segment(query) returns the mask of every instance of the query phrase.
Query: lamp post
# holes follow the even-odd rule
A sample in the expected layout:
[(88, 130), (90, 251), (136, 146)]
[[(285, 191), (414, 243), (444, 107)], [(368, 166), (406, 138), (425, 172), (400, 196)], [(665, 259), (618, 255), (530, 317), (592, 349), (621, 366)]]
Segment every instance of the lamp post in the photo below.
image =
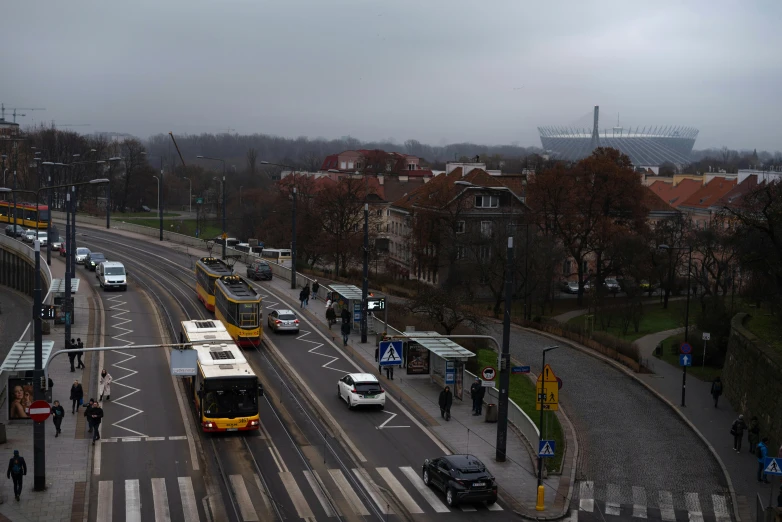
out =
[(162, 196), (163, 164), (163, 160), (162, 156), (152, 156), (147, 154), (145, 150), (140, 153), (148, 158), (156, 157), (160, 159), (160, 176), (159, 180), (155, 175), (155, 179), (158, 179), (158, 200), (157, 207), (158, 205), (159, 223), (159, 240), (163, 242), (163, 219)]
[[(51, 191), (47, 191), (48, 218), (47, 221), (47, 265), (51, 267), (51, 246), (52, 242), (51, 233), (52, 209), (52, 195)], [(56, 163), (50, 162), (43, 162), (42, 164), (48, 167), (47, 188), (51, 186), (52, 183), (51, 170)]]
[[(684, 342), (688, 343), (689, 323), (689, 310), (691, 287), (692, 244), (685, 247), (672, 247), (662, 244), (657, 247), (664, 250), (688, 250), (687, 281), (686, 307), (685, 312), (685, 333)], [(683, 373), (682, 380), (681, 404), (682, 408), (686, 406), (686, 386), (687, 366), (682, 364)]]
[(277, 166), (283, 168), (288, 168), (292, 170), (294, 178), (294, 185), (292, 191), (292, 230), (291, 253), (291, 289), (296, 289), (296, 269), (297, 265), (296, 260), (296, 235), (297, 231), (296, 222), (297, 198), (297, 189), (295, 185), (295, 168), (284, 164), (273, 163), (266, 161), (261, 161), (261, 165), (266, 165)]
[(368, 203), (365, 203), (364, 208), (364, 234), (363, 257), (363, 273), (362, 296), (361, 336), (361, 343), (367, 343), (368, 328), (367, 324), (368, 304), (368, 275), (369, 253), (368, 217)]
[[(544, 497), (545, 491), (542, 482), (542, 471), (543, 457), (539, 456), (538, 457), (537, 497), (536, 510), (541, 511), (545, 510), (544, 501)], [(539, 429), (539, 448), (543, 437), (543, 421), (545, 393), (541, 393), (539, 398), (540, 406)], [(546, 353), (550, 351), (558, 348), (558, 346), (552, 346), (543, 349), (542, 356), (541, 377), (545, 367)]]
[(189, 182), (189, 212), (192, 213), (192, 181), (187, 177), (182, 178), (186, 180)]
[(111, 182), (113, 178), (113, 168), (116, 162), (123, 160), (121, 157), (112, 157), (108, 159), (109, 163), (109, 181), (106, 188), (106, 228), (110, 230), (110, 223), (111, 201)]
[[(33, 391), (35, 400), (44, 400), (46, 384), (44, 376), (41, 317), (42, 306), (40, 241), (34, 240), (35, 264), (34, 289), (34, 302), (32, 310), (32, 317), (34, 325), (34, 352)], [(34, 490), (41, 491), (46, 490), (45, 469), (45, 427), (43, 422), (35, 422), (34, 427), (33, 439), (34, 447), (33, 453), (34, 459)], [(49, 186), (40, 188), (36, 191), (26, 190), (19, 190), (15, 191), (4, 187), (0, 188), (0, 192), (21, 192), (34, 194), (36, 207), (38, 203), (40, 192), (57, 188), (67, 187), (67, 185)], [(65, 309), (70, 309), (70, 281), (69, 272), (66, 271), (66, 302), (69, 306)], [(79, 184), (83, 185), (102, 183), (108, 180), (97, 179)], [(66, 321), (66, 340), (70, 337), (69, 321)]]
[(221, 162), (223, 166), (222, 187), (222, 259), (225, 260), (226, 256), (226, 246), (227, 242), (226, 229), (226, 196), (225, 192), (226, 172), (226, 164), (224, 159), (198, 155), (197, 158), (207, 160)]

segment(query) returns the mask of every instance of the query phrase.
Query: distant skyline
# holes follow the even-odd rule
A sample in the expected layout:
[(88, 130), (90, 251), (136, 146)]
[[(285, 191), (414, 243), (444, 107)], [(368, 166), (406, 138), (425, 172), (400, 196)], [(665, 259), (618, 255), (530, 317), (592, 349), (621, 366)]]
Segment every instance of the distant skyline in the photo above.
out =
[(415, 139), (433, 145), (463, 142), (541, 147), (536, 127), (583, 122), (595, 105), (601, 106), (601, 128), (614, 126), (618, 114), (622, 126), (693, 126), (701, 131), (694, 148), (782, 150), (779, 127), (782, 116), (782, 66), (776, 25), (782, 17), (782, 2), (767, 0), (740, 2), (728, 0), (657, 1), (647, 4), (615, 0), (526, 3), (510, 0), (481, 3), (453, 0), (411, 1), (348, 0), (279, 2), (182, 0), (117, 2), (32, 0), (5, 5), (0, 58), (0, 101), (7, 107), (46, 107), (16, 120), (20, 123), (90, 124), (72, 130), (125, 132), (144, 138), (169, 131), (192, 134), (226, 132), (334, 138), (349, 135), (363, 141)]

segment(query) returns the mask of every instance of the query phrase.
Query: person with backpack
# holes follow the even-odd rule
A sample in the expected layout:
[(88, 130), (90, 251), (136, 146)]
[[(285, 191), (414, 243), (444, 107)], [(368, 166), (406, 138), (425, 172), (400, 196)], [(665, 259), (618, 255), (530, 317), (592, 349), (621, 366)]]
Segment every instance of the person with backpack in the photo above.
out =
[(15, 498), (19, 502), (23, 484), (23, 476), (27, 474), (27, 467), (24, 458), (21, 457), (18, 450), (14, 450), (13, 455), (9, 462), (7, 473), (7, 477), (13, 480)]
[(714, 399), (714, 407), (717, 408), (718, 406), (718, 401), (723, 392), (723, 388), (721, 379), (718, 375), (712, 382), (711, 390), (711, 394)]
[[(76, 354), (78, 362), (77, 369), (83, 369), (86, 367), (85, 366), (82, 361), (82, 357), (84, 354), (83, 350), (78, 352), (76, 352)], [(80, 349), (84, 349), (84, 345), (80, 338), (77, 338), (76, 343), (76, 347)]]
[(753, 416), (750, 421), (748, 432), (749, 453), (755, 454), (756, 447), (760, 440), (760, 436), (759, 421), (757, 416)]
[(104, 413), (99, 402), (96, 401), (93, 407), (91, 412), (93, 431), (93, 446), (96, 440), (100, 440), (100, 434), (99, 430), (102, 419)]
[(734, 441), (733, 448), (737, 453), (740, 452), (744, 432), (747, 428), (743, 415), (739, 415), (737, 419), (733, 423), (730, 432), (734, 436)]
[(767, 476), (764, 472), (765, 468), (765, 460), (768, 455), (768, 450), (767, 445), (768, 441), (768, 437), (763, 437), (761, 441), (757, 446), (757, 455), (758, 465), (757, 478), (758, 482), (762, 482), (766, 484), (770, 483), (767, 478)]
[(59, 401), (55, 400), (51, 412), (54, 425), (56, 429), (55, 437), (58, 437), (61, 432), (61, 427), (62, 421), (64, 417), (64, 408), (60, 405)]

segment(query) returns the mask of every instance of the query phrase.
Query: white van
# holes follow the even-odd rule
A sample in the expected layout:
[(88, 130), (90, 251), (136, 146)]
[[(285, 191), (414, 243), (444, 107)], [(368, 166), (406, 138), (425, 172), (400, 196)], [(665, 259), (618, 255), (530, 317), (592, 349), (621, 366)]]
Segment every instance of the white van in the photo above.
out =
[(105, 261), (100, 264), (96, 270), (97, 277), (100, 285), (104, 290), (108, 290), (110, 288), (119, 288), (124, 291), (127, 289), (127, 273), (124, 266), (121, 262)]

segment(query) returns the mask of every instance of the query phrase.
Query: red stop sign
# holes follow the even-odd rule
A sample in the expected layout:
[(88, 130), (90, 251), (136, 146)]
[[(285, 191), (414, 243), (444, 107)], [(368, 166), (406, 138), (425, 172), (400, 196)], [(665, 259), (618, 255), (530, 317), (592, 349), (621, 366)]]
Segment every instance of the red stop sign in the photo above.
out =
[(33, 402), (30, 406), (29, 411), (29, 415), (31, 419), (35, 422), (42, 422), (49, 418), (51, 411), (51, 407), (48, 402), (42, 400), (38, 400)]

